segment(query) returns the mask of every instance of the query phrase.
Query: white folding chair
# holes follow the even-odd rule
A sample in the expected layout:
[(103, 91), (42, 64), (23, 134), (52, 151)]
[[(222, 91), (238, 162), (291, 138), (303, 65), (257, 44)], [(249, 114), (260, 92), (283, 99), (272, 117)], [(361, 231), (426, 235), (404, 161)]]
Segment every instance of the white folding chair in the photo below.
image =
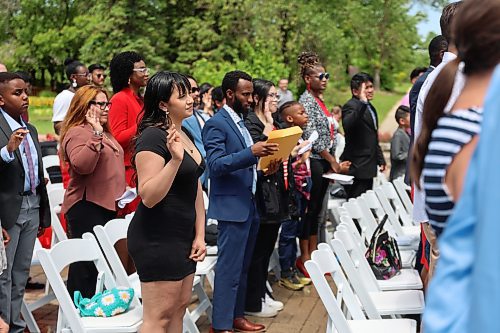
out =
[(49, 199), (49, 203), (51, 211), (52, 242), (52, 246), (53, 245), (58, 242), (68, 239), (67, 235), (63, 228), (59, 218), (59, 214), (61, 213), (61, 205), (64, 199), (65, 190), (61, 184), (49, 184), (47, 187), (47, 191)]
[(398, 218), (395, 213), (391, 208), (387, 200), (384, 201), (385, 205), (383, 206), (379, 198), (374, 191), (367, 191), (362, 197), (377, 220), (381, 221), (384, 215), (388, 214), (388, 220), (386, 224), (388, 230), (397, 240), (400, 249), (409, 250), (417, 250), (419, 246), (420, 236), (420, 229), (414, 227), (416, 226), (408, 227), (402, 226)]
[(47, 170), (48, 168), (58, 166), (56, 167), (60, 167), (60, 160), (58, 155), (46, 155), (48, 156), (43, 156), (42, 159), (43, 166), (44, 178), (48, 179), (49, 180), (49, 184), (51, 183), (48, 171)]
[(57, 325), (57, 332), (68, 333), (72, 332), (85, 333), (137, 332), (142, 322), (142, 307), (136, 295), (134, 298), (127, 312), (111, 317), (104, 318), (100, 317), (81, 317), (75, 307), (67, 289), (61, 276), (62, 270), (72, 263), (83, 261), (93, 261), (98, 271), (103, 277), (104, 286), (109, 289), (119, 286), (114, 278), (112, 273), (95, 239), (88, 238), (86, 239), (71, 239), (60, 242), (53, 246), (50, 250), (44, 249), (38, 250), (37, 253), (44, 271), (53, 289), (59, 303), (59, 307)]
[(402, 229), (405, 235), (412, 235), (420, 238), (420, 230), (421, 232), (420, 226), (414, 225), (405, 225), (401, 223), (402, 221), (401, 217), (400, 212), (395, 210), (391, 204), (390, 200), (387, 196), (383, 188), (378, 186), (374, 191), (384, 211), (388, 216), (393, 226), (397, 225), (401, 226)]
[[(365, 257), (354, 244), (353, 240), (348, 231), (340, 229), (335, 232), (335, 239), (330, 243), (343, 268), (352, 266), (347, 262), (350, 260), (356, 270), (354, 274), (358, 274), (359, 276), (363, 276), (363, 281), (367, 290), (371, 292), (390, 290), (405, 290), (422, 289), (423, 287), (419, 273), (413, 269), (401, 269), (398, 274), (387, 280), (377, 280)], [(344, 252), (349, 255), (345, 257)], [(341, 250), (345, 248), (345, 252)]]
[[(325, 277), (323, 272), (317, 263), (312, 260), (308, 260), (305, 264), (307, 270), (310, 275), (316, 289), (328, 314), (327, 332), (350, 333), (364, 333), (368, 332), (373, 333), (412, 333), (416, 332), (416, 321), (408, 319), (381, 319), (367, 320), (362, 313), (359, 305), (354, 302), (345, 303), (349, 309), (349, 313), (353, 316), (353, 320), (347, 320), (341, 309), (342, 304), (336, 299)], [(341, 286), (341, 291), (344, 296), (352, 294), (352, 289), (349, 293), (350, 286), (345, 284)]]
[(401, 221), (403, 226), (413, 226), (417, 225), (412, 221), (412, 219), (407, 212), (393, 184), (388, 182), (380, 186), (381, 189), (389, 201), (389, 202), (397, 215)]
[[(140, 299), (141, 295), (141, 287), (139, 278), (137, 273), (134, 273), (129, 276), (126, 272), (118, 255), (114, 246), (119, 240), (126, 239), (127, 235), (127, 231), (130, 223), (130, 219), (114, 219), (107, 222), (104, 226), (98, 225), (93, 228), (95, 236), (100, 244), (118, 283), (124, 286), (129, 286), (133, 288)], [(189, 318), (187, 324), (185, 319), (185, 325), (192, 327), (202, 314), (206, 313), (210, 322), (212, 315), (212, 305), (201, 283), (201, 277), (195, 276), (193, 284), (193, 290), (198, 297), (199, 303), (193, 311), (186, 311)], [(87, 233), (82, 237), (87, 238), (94, 238), (94, 235)]]
[(394, 316), (410, 314), (419, 314), (423, 313), (424, 307), (424, 296), (422, 290), (398, 290), (392, 291), (370, 292), (366, 289), (362, 281), (363, 277), (356, 274), (349, 275), (348, 272), (355, 272), (354, 267), (350, 267), (348, 270), (344, 269), (347, 275), (346, 279), (331, 247), (327, 243), (323, 243), (318, 246), (318, 253), (313, 252), (312, 256), (312, 260), (318, 264), (324, 273), (331, 273), (335, 279), (335, 275), (329, 270), (334, 270), (337, 274), (342, 282), (348, 281), (352, 287), (354, 293), (358, 296), (359, 300), (369, 319), (379, 319), (383, 316)]
[(393, 185), (400, 198), (403, 205), (408, 215), (413, 219), (413, 205), (409, 192), (412, 189), (407, 185), (406, 185), (404, 181), (404, 177), (399, 177), (393, 181)]

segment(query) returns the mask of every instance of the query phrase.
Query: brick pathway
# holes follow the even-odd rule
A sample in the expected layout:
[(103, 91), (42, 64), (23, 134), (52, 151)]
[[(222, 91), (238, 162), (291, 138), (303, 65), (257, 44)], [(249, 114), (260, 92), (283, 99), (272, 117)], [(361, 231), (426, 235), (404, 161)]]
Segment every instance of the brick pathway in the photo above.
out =
[[(290, 291), (274, 283), (272, 286), (274, 290), (274, 295), (276, 299), (281, 301), (285, 304), (285, 308), (274, 318), (260, 318), (248, 317), (256, 322), (265, 324), (268, 328), (267, 333), (321, 333), (326, 331), (326, 326), (327, 314), (315, 289), (312, 285), (305, 288), (301, 291)], [(42, 333), (51, 333), (55, 332), (58, 308), (57, 301), (54, 301), (35, 311), (34, 315)], [(198, 320), (197, 325), (201, 333), (207, 333), (209, 329), (209, 324), (206, 316), (203, 316)], [(35, 281), (40, 282), (45, 281), (45, 277), (41, 268), (37, 267), (32, 269), (31, 275)], [(44, 291), (28, 291), (25, 298), (29, 301), (37, 299)]]

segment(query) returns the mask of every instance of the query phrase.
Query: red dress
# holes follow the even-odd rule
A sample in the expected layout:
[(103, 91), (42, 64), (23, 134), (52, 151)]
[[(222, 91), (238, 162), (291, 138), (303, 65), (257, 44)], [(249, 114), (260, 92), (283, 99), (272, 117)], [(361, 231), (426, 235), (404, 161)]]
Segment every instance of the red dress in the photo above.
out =
[[(134, 170), (131, 163), (131, 159), (133, 155), (133, 147), (131, 142), (137, 132), (137, 126), (140, 121), (140, 116), (143, 106), (143, 99), (135, 94), (130, 88), (125, 88), (114, 95), (111, 99), (111, 106), (109, 112), (109, 123), (111, 132), (114, 137), (122, 147), (124, 151), (125, 174), (127, 186), (136, 187), (134, 179)], [(123, 210), (119, 212), (120, 217), (129, 213), (135, 211), (140, 200), (138, 198), (126, 206)]]

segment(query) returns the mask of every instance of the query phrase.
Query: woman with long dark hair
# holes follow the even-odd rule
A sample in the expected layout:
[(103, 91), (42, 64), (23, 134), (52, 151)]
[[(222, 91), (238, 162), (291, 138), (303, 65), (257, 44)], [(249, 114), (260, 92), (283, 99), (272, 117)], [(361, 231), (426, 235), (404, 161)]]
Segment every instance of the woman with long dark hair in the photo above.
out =
[[(276, 243), (281, 222), (288, 216), (288, 200), (285, 186), (283, 166), (276, 165), (277, 172), (270, 174), (258, 173), (256, 192), (256, 204), (260, 219), (260, 226), (248, 274), (245, 313), (251, 315), (262, 317), (273, 317), (283, 308), (283, 304), (272, 299), (266, 292), (266, 285), (270, 258)], [(253, 86), (253, 111), (248, 114), (245, 120), (245, 125), (252, 137), (254, 143), (265, 141), (272, 130), (280, 128), (279, 124), (275, 122), (272, 115), (277, 111), (278, 96), (276, 88), (271, 81), (260, 79), (253, 79)]]
[(300, 74), (306, 85), (306, 89), (298, 100), (304, 107), (309, 119), (303, 135), (306, 140), (315, 131), (319, 134), (318, 138), (313, 144), (310, 159), (310, 165), (312, 181), (312, 186), (306, 214), (303, 222), (299, 241), (301, 256), (297, 260), (297, 267), (305, 276), (309, 277), (304, 266), (305, 261), (310, 260), (312, 252), (317, 248), (319, 217), (326, 192), (328, 188), (329, 180), (321, 176), (325, 173), (331, 171), (338, 173), (346, 173), (351, 162), (338, 163), (334, 155), (335, 147), (335, 134), (333, 120), (323, 100), (323, 95), (330, 77), (315, 52), (302, 52), (297, 59), (300, 65)]
[(178, 73), (162, 71), (154, 75), (148, 82), (144, 99), (144, 108), (141, 121), (138, 126), (133, 163), (136, 169), (138, 190), (141, 200), (128, 230), (128, 249), (137, 269), (141, 283), (144, 311), (144, 321), (140, 332), (182, 332), (182, 319), (190, 300), (196, 262), (204, 260), (205, 254), (205, 242), (204, 238), (205, 214), (201, 185), (198, 179), (204, 169), (204, 162), (191, 137), (181, 128), (182, 120), (192, 115), (193, 109), (193, 100), (190, 95), (190, 85), (186, 76)]

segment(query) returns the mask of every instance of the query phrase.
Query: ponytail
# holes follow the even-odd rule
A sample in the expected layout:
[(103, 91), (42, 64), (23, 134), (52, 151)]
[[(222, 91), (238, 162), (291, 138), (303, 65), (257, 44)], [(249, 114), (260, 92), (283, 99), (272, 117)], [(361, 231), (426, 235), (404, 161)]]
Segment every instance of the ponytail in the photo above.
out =
[(421, 189), (420, 182), (425, 157), (428, 151), (428, 147), (433, 130), (436, 128), (438, 120), (444, 115), (444, 110), (451, 96), (458, 67), (460, 60), (458, 58), (453, 61), (444, 67), (434, 82), (428, 94), (424, 104), (422, 124), (422, 129), (413, 150), (411, 168), (411, 178), (416, 184), (417, 188)]

